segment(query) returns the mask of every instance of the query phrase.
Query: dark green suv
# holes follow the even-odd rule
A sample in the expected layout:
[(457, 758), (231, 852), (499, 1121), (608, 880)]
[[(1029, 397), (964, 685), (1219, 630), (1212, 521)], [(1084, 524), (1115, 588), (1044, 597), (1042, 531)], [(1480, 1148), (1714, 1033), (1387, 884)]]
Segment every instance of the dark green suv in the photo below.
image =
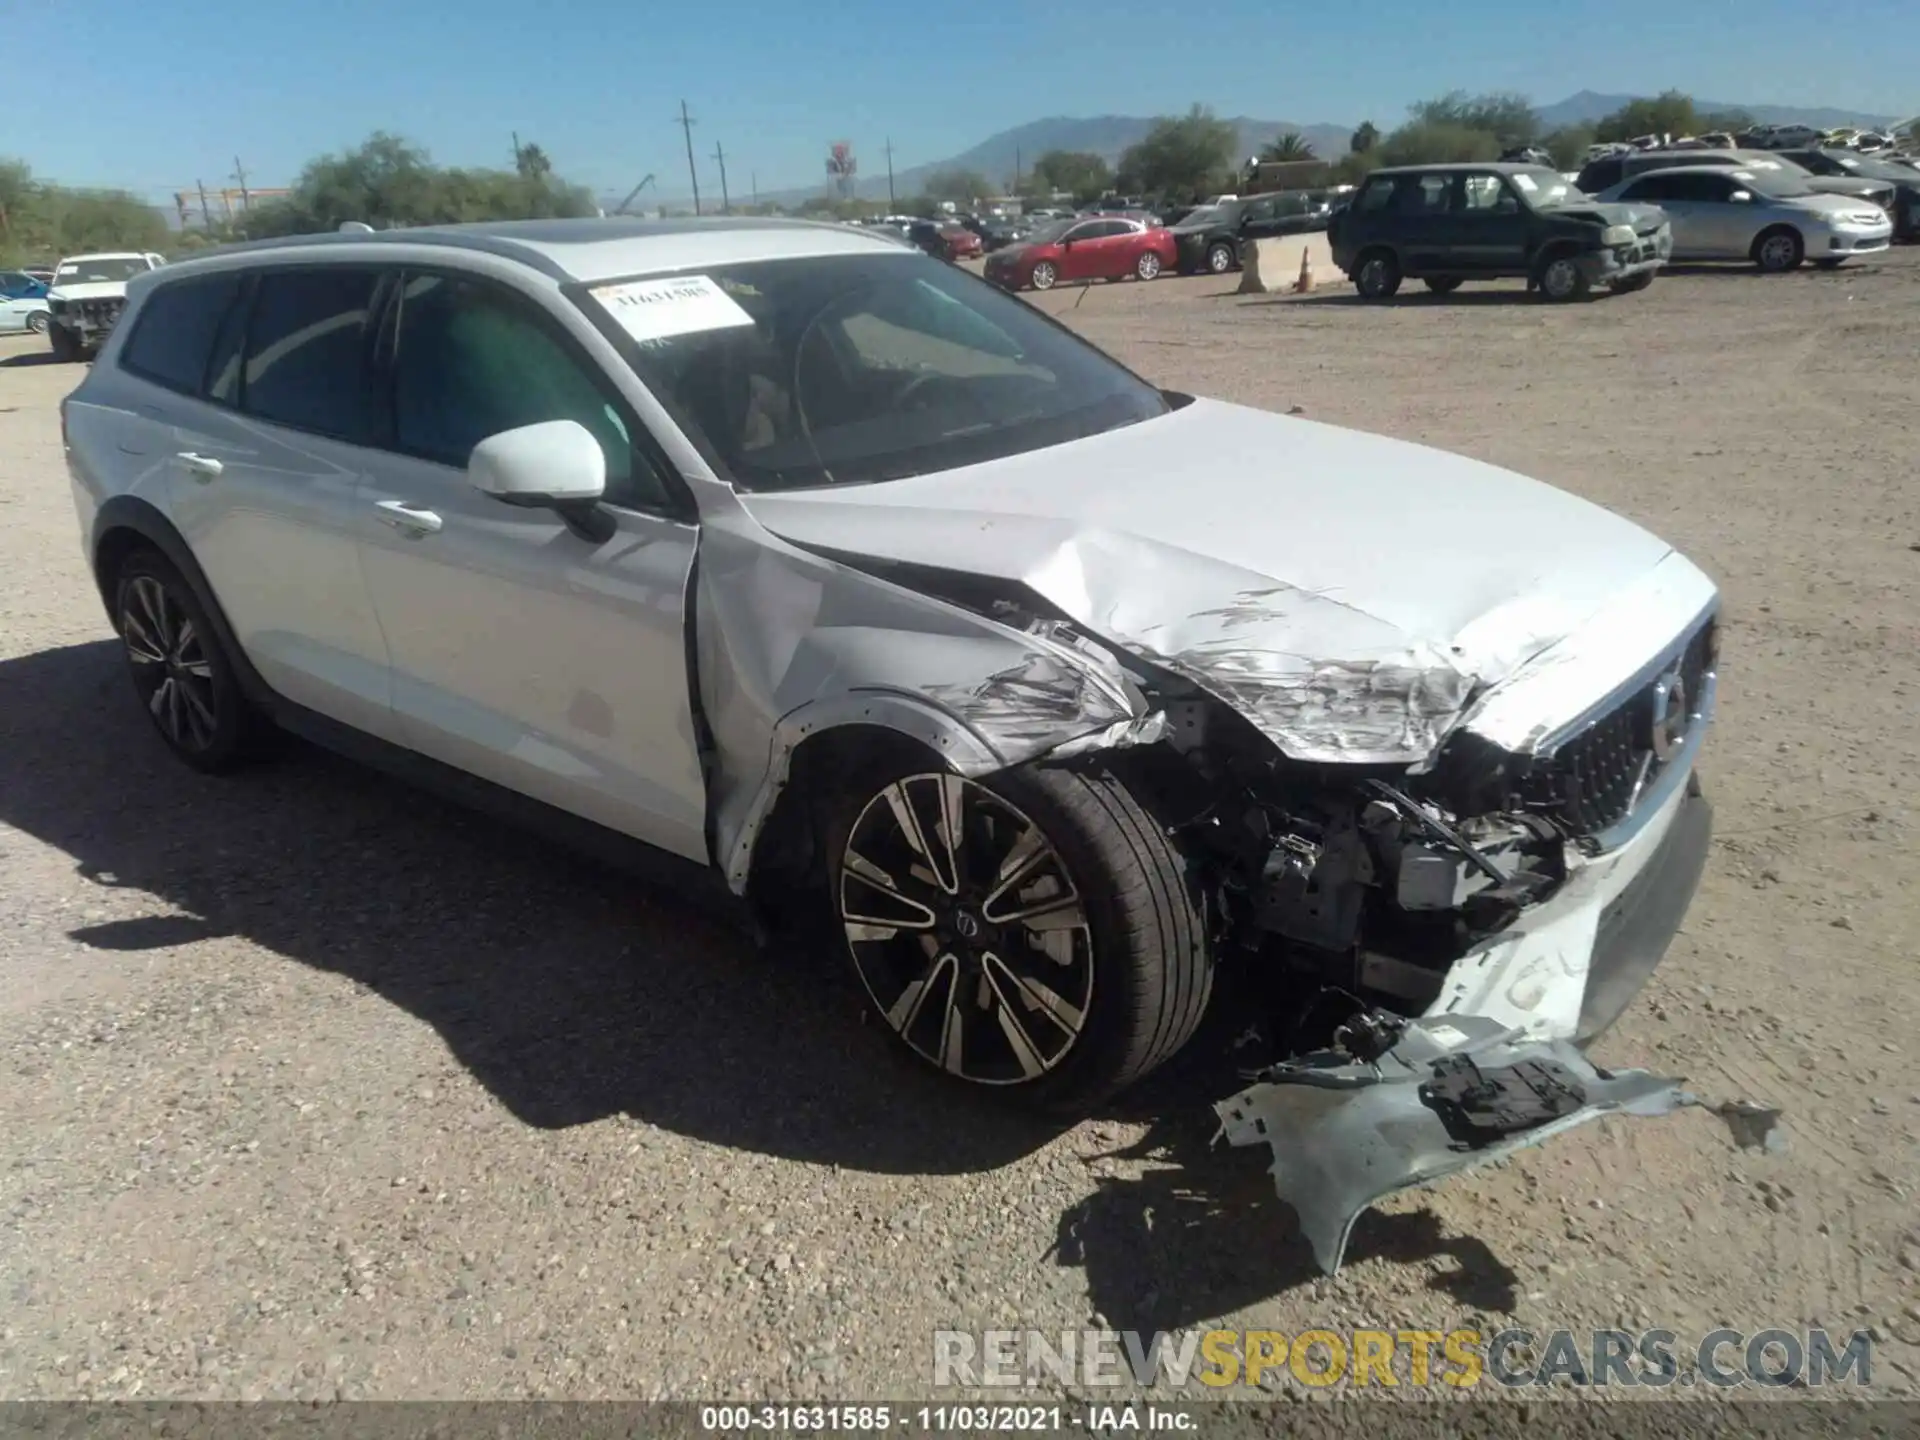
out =
[(1383, 299), (1396, 293), (1405, 277), (1422, 279), (1430, 290), (1447, 294), (1469, 279), (1521, 278), (1550, 301), (1583, 299), (1599, 284), (1617, 292), (1645, 289), (1671, 254), (1671, 233), (1666, 215), (1655, 206), (1597, 203), (1549, 168), (1520, 164), (1488, 163), (1393, 168), (1374, 172), (1348, 207), (1331, 218), (1328, 230), (1333, 259), (1366, 298)]

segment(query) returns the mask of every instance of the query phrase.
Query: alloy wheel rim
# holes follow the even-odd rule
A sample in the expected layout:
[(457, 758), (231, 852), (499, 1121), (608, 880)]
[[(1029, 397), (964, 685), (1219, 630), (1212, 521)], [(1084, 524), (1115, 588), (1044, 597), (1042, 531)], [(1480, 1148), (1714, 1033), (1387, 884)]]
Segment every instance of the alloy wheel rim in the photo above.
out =
[(1571, 293), (1574, 286), (1575, 271), (1571, 261), (1559, 260), (1549, 266), (1543, 282), (1549, 294), (1557, 298), (1563, 297)]
[(894, 781), (869, 800), (853, 826), (839, 862), (837, 901), (850, 952), (873, 1004), (894, 1031), (927, 1062), (972, 1083), (1003, 1086), (1031, 1083), (1054, 1071), (1073, 1052), (1086, 1024), (1093, 993), (1092, 937), (1083, 901), (1059, 852), (1033, 820), (993, 790), (950, 773), (927, 773)]
[(218, 701), (215, 693), (212, 666), (203, 639), (190, 618), (157, 578), (142, 575), (129, 581), (121, 617), (122, 636), (138, 688), (155, 723), (176, 746), (195, 752), (210, 748), (218, 731)]
[(1042, 262), (1034, 268), (1032, 279), (1033, 284), (1036, 289), (1049, 289), (1054, 282), (1055, 274), (1053, 267), (1048, 262)]
[(48, 327), (48, 319), (44, 314), (36, 313), (28, 317), (27, 326), (30, 331), (37, 334), (45, 333)]
[(1792, 243), (1785, 236), (1775, 236), (1762, 243), (1762, 259), (1771, 269), (1785, 269), (1791, 257)]
[(1374, 258), (1366, 263), (1362, 271), (1362, 283), (1368, 291), (1378, 293), (1384, 289), (1386, 274), (1385, 262)]
[(1160, 265), (1157, 255), (1147, 254), (1141, 257), (1136, 270), (1142, 279), (1151, 279), (1159, 273)]
[(1215, 247), (1209, 254), (1209, 265), (1215, 273), (1223, 273), (1231, 266), (1231, 256), (1225, 247)]

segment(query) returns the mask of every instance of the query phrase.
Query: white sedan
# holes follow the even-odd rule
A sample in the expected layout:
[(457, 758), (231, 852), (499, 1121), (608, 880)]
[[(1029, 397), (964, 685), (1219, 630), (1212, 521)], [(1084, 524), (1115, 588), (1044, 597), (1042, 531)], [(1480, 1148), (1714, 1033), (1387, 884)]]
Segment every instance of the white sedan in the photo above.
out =
[(1638, 202), (1657, 206), (1671, 218), (1674, 260), (1745, 260), (1770, 273), (1794, 270), (1807, 260), (1829, 269), (1855, 256), (1885, 251), (1891, 245), (1892, 219), (1885, 210), (1867, 200), (1815, 191), (1797, 176), (1783, 172), (1704, 166), (1685, 166), (1650, 170), (1601, 192), (1597, 198), (1606, 202)]
[(49, 324), (49, 307), (45, 294), (33, 297), (0, 299), (0, 333), (30, 332), (36, 334), (44, 334)]

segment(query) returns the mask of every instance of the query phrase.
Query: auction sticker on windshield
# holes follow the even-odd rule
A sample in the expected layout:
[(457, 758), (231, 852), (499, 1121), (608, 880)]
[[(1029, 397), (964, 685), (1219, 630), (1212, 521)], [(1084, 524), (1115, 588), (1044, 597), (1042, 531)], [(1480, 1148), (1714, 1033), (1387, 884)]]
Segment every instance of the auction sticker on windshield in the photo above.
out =
[(695, 275), (614, 283), (591, 288), (591, 294), (635, 340), (652, 341), (688, 334), (751, 325), (754, 319), (707, 275)]

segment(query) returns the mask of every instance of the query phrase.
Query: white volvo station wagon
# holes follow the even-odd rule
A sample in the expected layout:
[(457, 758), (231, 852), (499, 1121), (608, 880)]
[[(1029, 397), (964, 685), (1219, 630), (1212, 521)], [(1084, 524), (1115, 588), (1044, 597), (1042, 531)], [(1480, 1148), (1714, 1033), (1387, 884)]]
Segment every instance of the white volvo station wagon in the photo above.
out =
[(1273, 1147), (1276, 1179), (1331, 1269), (1354, 1216), (1375, 1198), (1613, 1110), (1654, 1111), (1685, 1100), (1667, 1081), (1592, 1067), (1582, 1048), (1623, 1010), (1667, 947), (1700, 878), (1711, 825), (1694, 767), (1715, 699), (1717, 590), (1689, 560), (1630, 522), (1517, 474), (1409, 444), (1158, 389), (1026, 304), (949, 265), (849, 227), (774, 221), (611, 219), (347, 233), (239, 246), (145, 275), (62, 419), (82, 538), (140, 700), (165, 744), (191, 766), (226, 771), (280, 726), (583, 840), (633, 842), (699, 870), (768, 917), (820, 916), (882, 1019), (911, 1051), (959, 1081), (1070, 1110), (1088, 1107), (1168, 1060), (1197, 1029), (1221, 966), (1264, 967), (1330, 1020), (1219, 1107), (1230, 1139)]

